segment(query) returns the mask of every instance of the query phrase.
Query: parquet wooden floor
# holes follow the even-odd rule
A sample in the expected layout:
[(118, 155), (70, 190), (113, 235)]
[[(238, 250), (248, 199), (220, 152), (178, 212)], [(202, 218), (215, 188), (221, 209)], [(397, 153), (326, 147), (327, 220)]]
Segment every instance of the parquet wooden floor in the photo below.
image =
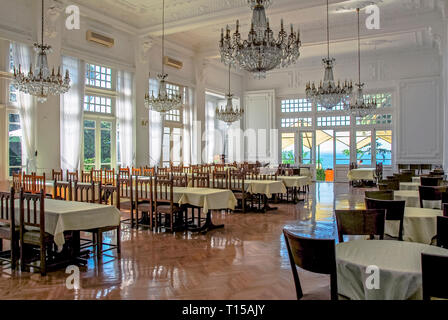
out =
[[(93, 258), (89, 260), (88, 267), (81, 270), (81, 288), (77, 290), (68, 290), (65, 284), (67, 275), (64, 270), (49, 273), (45, 278), (36, 273), (12, 273), (5, 265), (0, 272), (0, 299), (164, 299), (191, 299), (195, 300), (218, 299), (228, 300), (243, 299), (295, 299), (295, 289), (282, 231), (285, 226), (299, 233), (325, 237), (335, 237), (336, 230), (333, 212), (334, 208), (363, 208), (363, 189), (350, 189), (347, 183), (341, 184), (320, 183), (314, 186), (304, 202), (297, 204), (278, 204), (278, 210), (265, 214), (241, 214), (217, 212), (213, 214), (214, 223), (225, 223), (225, 229), (212, 231), (205, 235), (186, 233), (154, 233), (144, 229), (136, 230), (125, 227), (122, 233), (122, 252), (121, 259), (105, 258), (103, 264), (98, 266)], [(306, 299), (329, 299), (329, 282), (327, 277), (300, 271), (300, 275)]]

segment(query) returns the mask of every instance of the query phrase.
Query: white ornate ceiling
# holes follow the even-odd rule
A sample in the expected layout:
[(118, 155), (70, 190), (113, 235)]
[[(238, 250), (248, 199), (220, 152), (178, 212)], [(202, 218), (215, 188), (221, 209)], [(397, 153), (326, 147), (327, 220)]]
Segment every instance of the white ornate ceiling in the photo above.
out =
[[(351, 51), (351, 43), (356, 37), (356, 23), (354, 11), (357, 6), (363, 6), (375, 3), (379, 5), (381, 10), (381, 30), (364, 30), (365, 50), (372, 50), (402, 47), (409, 48), (425, 45), (432, 45), (427, 36), (436, 16), (440, 14), (440, 6), (447, 0), (330, 0), (332, 39), (335, 52)], [(168, 41), (195, 52), (200, 52), (210, 57), (216, 55), (220, 30), (228, 24), (233, 27), (236, 19), (240, 19), (244, 35), (249, 27), (251, 12), (247, 5), (247, 0), (166, 0), (166, 31)], [(156, 39), (161, 33), (162, 0), (73, 0), (81, 6), (82, 15), (93, 16), (97, 19), (107, 18), (110, 25), (114, 23), (126, 26), (141, 36), (148, 35)], [(305, 55), (319, 55), (325, 40), (325, 0), (273, 0), (273, 5), (267, 12), (272, 27), (277, 31), (280, 24), (280, 18), (284, 18), (286, 24), (292, 23), (301, 29)]]

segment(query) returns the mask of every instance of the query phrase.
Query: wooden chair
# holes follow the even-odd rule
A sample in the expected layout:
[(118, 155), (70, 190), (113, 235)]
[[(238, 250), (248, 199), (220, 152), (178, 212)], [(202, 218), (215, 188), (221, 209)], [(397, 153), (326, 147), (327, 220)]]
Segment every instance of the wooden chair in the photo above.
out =
[(443, 181), (443, 177), (433, 176), (435, 177), (423, 177), (423, 176), (419, 179), (421, 179), (421, 185), (424, 186), (431, 186), (435, 187), (440, 186), (441, 182)]
[(448, 203), (444, 202), (442, 203), (443, 215), (444, 217), (448, 217)]
[(0, 256), (0, 260), (5, 261), (10, 263), (12, 269), (15, 269), (16, 267), (19, 255), (19, 229), (16, 225), (15, 220), (15, 192), (14, 188), (11, 188), (10, 192), (0, 192), (0, 252), (4, 251), (3, 250), (3, 240), (9, 240), (11, 244), (10, 247), (10, 259)]
[[(38, 194), (42, 190), (44, 190), (45, 195), (47, 196), (46, 191), (46, 177), (44, 172), (43, 175), (40, 176), (34, 175), (34, 179), (33, 184), (34, 185), (32, 193)], [(51, 196), (53, 195), (48, 195)]]
[(437, 237), (436, 235), (437, 242), (437, 246), (448, 249), (448, 217), (444, 216), (438, 216), (437, 219)]
[(397, 179), (386, 179), (388, 180), (383, 180), (379, 181), (378, 186), (380, 191), (393, 190), (399, 190), (400, 181)]
[(383, 164), (381, 163), (377, 163), (376, 166), (376, 173), (377, 181), (379, 181), (383, 180)]
[(380, 200), (394, 200), (394, 192), (391, 190), (385, 190), (381, 191), (365, 191), (365, 197), (368, 198)]
[(224, 172), (225, 170), (225, 165), (223, 164), (215, 164), (214, 167), (214, 172)]
[(110, 170), (106, 169), (105, 169), (102, 176), (101, 183), (103, 185), (110, 185), (114, 186), (115, 184), (115, 169)]
[(95, 203), (95, 184), (92, 180), (90, 183), (80, 183), (77, 181), (75, 181), (73, 190), (74, 196), (74, 201), (77, 202)]
[(400, 173), (404, 170), (406, 170), (410, 167), (409, 166), (408, 164), (398, 164), (398, 169)]
[(95, 182), (93, 178), (93, 174), (92, 171), (88, 171), (88, 172), (81, 171), (81, 181), (82, 183), (86, 183)]
[(125, 168), (121, 168), (120, 166), (119, 171), (119, 177), (122, 179), (129, 179), (130, 175), (131, 177), (130, 169), (129, 167)]
[(55, 171), (53, 168), (52, 170), (52, 180), (55, 181), (64, 181), (63, 177), (63, 173), (62, 169), (61, 171)]
[[(151, 227), (151, 230), (154, 226), (154, 214), (153, 191), (153, 179), (142, 179), (136, 176), (135, 183), (135, 218), (136, 220), (135, 224), (137, 228), (139, 225)], [(140, 211), (142, 214), (146, 214), (149, 220), (147, 225), (140, 223), (139, 216)], [(157, 224), (155, 227), (157, 228)]]
[(431, 298), (448, 299), (448, 272), (447, 274), (448, 266), (448, 256), (431, 255), (422, 253), (422, 261), (421, 259), (422, 274), (423, 300), (431, 300)]
[(399, 231), (398, 240), (403, 241), (403, 224), (406, 201), (384, 200), (379, 200), (375, 199), (365, 198), (366, 207), (368, 210), (375, 209), (381, 209), (385, 210), (386, 214), (385, 220), (392, 221), (399, 221)]
[(142, 174), (142, 169), (140, 168), (132, 168), (132, 176), (141, 176)]
[(12, 180), (12, 184), (14, 191), (18, 194), (19, 194), (22, 187), (22, 173), (20, 172), (16, 173), (13, 173)]
[(102, 183), (103, 173), (103, 171), (101, 170), (97, 170), (93, 169), (91, 170), (91, 174), (92, 180), (96, 183)]
[(277, 181), (278, 179), (278, 177), (277, 172), (276, 174), (270, 175), (259, 175), (259, 179), (262, 180), (266, 180)]
[(68, 169), (66, 172), (66, 181), (70, 181), (72, 182), (77, 181), (79, 180), (79, 176), (78, 171), (70, 172)]
[(53, 199), (58, 200), (71, 201), (73, 200), (72, 189), (72, 183), (70, 182), (54, 180), (53, 191)]
[[(38, 194), (33, 194), (25, 193), (23, 189), (20, 194), (20, 252), (21, 270), (24, 271), (28, 265), (39, 269), (42, 276), (45, 276), (47, 272), (47, 252), (52, 248), (54, 237), (45, 231), (45, 208), (44, 204), (45, 194), (43, 190)], [(25, 256), (25, 249), (28, 247), (38, 247), (40, 254), (40, 266), (35, 266), (28, 262)]]
[(157, 169), (157, 175), (166, 175), (170, 173), (170, 169), (169, 168), (159, 167)]
[(411, 173), (401, 173), (399, 174), (394, 174), (394, 177), (400, 181), (398, 182), (412, 182), (412, 177), (415, 176)]
[[(86, 231), (94, 233), (94, 239), (96, 240), (97, 250), (97, 258), (99, 262), (102, 258), (103, 254), (109, 251), (116, 249), (119, 256), (121, 253), (121, 222), (116, 226), (108, 226)], [(100, 181), (99, 188), (99, 192), (100, 196), (99, 199), (100, 204), (104, 204), (114, 206), (120, 211), (120, 196), (119, 192), (120, 188), (118, 180), (116, 186), (110, 185), (103, 185)], [(116, 244), (107, 243), (103, 243), (103, 234), (111, 231), (116, 231)], [(109, 248), (103, 250), (104, 244)]]
[(120, 199), (120, 210), (129, 210), (131, 217), (128, 219), (121, 220), (121, 224), (122, 223), (130, 224), (132, 228), (134, 225), (134, 218), (133, 220), (134, 214), (134, 183), (133, 185), (134, 180), (132, 175), (125, 177), (120, 177), (120, 173), (117, 176), (117, 181), (118, 191)]
[[(423, 186), (419, 186), (420, 207), (425, 209), (424, 202), (425, 201), (438, 201), (442, 202), (443, 194), (443, 193), (447, 192), (447, 187), (441, 187)], [(437, 206), (436, 208), (441, 208), (441, 206)]]
[[(155, 213), (156, 225), (161, 225), (161, 217), (164, 216), (165, 218), (165, 227), (169, 229), (172, 233), (174, 230), (174, 222), (175, 216), (181, 213), (181, 209), (176, 205), (174, 204), (173, 191), (173, 187), (174, 187), (172, 179), (159, 179), (157, 176), (154, 182), (154, 207)], [(167, 217), (169, 217), (169, 228), (167, 225)]]
[(25, 193), (33, 193), (35, 189), (34, 186), (34, 176), (32, 173), (31, 175), (27, 174), (23, 174), (21, 179), (22, 181), (21, 189), (22, 187)]
[(385, 220), (385, 210), (336, 210), (335, 212), (337, 223), (339, 239), (340, 243), (344, 242), (343, 235), (369, 235), (372, 240), (374, 237), (378, 235), (380, 240), (383, 240), (384, 236)]
[(250, 194), (246, 192), (245, 181), (245, 173), (238, 170), (230, 170), (229, 173), (229, 188), (231, 189), (235, 196), (243, 213), (247, 213), (246, 212), (247, 201), (251, 199)]
[(297, 299), (299, 300), (303, 297), (303, 293), (300, 282), (299, 276), (296, 267), (298, 267), (311, 272), (330, 275), (331, 300), (338, 300), (337, 275), (335, 251), (335, 240), (324, 240), (299, 237), (285, 230), (283, 230), (294, 280), (296, 289)]
[(153, 177), (155, 174), (155, 169), (153, 168), (143, 168), (142, 171), (142, 176), (149, 177)]
[(229, 189), (229, 176), (228, 171), (214, 171), (212, 177), (212, 188), (217, 189)]
[(192, 187), (197, 188), (210, 188), (210, 174), (207, 172), (200, 172), (202, 173), (197, 172), (192, 174)]
[(188, 175), (183, 173), (172, 173), (172, 178), (174, 187), (188, 187)]

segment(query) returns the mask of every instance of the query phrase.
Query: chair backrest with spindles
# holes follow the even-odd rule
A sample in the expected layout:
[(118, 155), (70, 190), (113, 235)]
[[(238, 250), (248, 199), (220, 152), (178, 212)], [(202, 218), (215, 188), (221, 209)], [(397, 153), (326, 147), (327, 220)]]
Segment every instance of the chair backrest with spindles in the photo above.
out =
[(75, 181), (73, 190), (74, 192), (74, 201), (77, 202), (95, 203), (95, 183), (92, 181), (88, 183), (86, 183)]
[[(15, 203), (14, 199), (15, 195), (15, 191), (12, 187), (9, 192), (0, 192), (0, 224), (3, 224), (5, 226), (9, 226), (10, 232), (10, 236), (14, 235), (15, 229)], [(1, 237), (0, 240), (1, 242)]]
[(103, 174), (102, 179), (101, 181), (102, 185), (115, 185), (115, 169), (110, 169), (112, 170), (106, 169), (105, 169)]
[(132, 175), (135, 176), (142, 176), (142, 169), (140, 168), (132, 168)]
[(52, 180), (55, 181), (64, 181), (63, 176), (63, 171), (61, 170), (62, 171), (57, 171), (53, 169), (52, 170)]
[(192, 176), (192, 187), (197, 188), (210, 188), (210, 174), (207, 172), (204, 172), (200, 173), (193, 173)]
[(117, 181), (117, 185), (103, 185), (100, 181), (99, 186), (99, 203), (102, 204), (111, 205), (116, 207), (120, 210), (120, 186), (119, 181)]
[(187, 174), (181, 173), (173, 173), (172, 172), (171, 177), (173, 181), (173, 185), (176, 187), (187, 187), (188, 185), (188, 178)]
[(153, 168), (143, 168), (142, 171), (142, 176), (149, 177), (153, 177), (155, 174), (155, 169)]
[(45, 195), (43, 189), (40, 193), (34, 194), (27, 193), (23, 190), (21, 190), (20, 195), (20, 236), (23, 240), (23, 235), (26, 230), (30, 228), (39, 229), (41, 242), (43, 240), (45, 232), (45, 210), (44, 203)]
[(46, 190), (46, 177), (44, 172), (41, 176), (34, 175), (34, 186), (33, 193), (38, 194), (42, 190), (43, 190), (45, 194)]
[(229, 181), (229, 175), (228, 171), (215, 171), (214, 173), (213, 171), (212, 182), (212, 188), (217, 189), (229, 189), (230, 182)]
[(68, 170), (67, 169), (66, 176), (66, 181), (72, 181), (70, 182), (78, 181), (79, 179), (78, 171), (71, 172)]
[(55, 179), (53, 187), (53, 199), (59, 200), (72, 201), (73, 198), (72, 193), (72, 182), (60, 181), (56, 181)]
[(173, 180), (171, 179), (161, 179), (157, 176), (154, 180), (154, 200), (156, 209), (159, 204), (168, 204), (172, 207), (174, 206), (173, 195), (173, 187), (174, 189)]
[(20, 172), (16, 173), (13, 173), (13, 176), (12, 185), (16, 193), (19, 194), (22, 187), (22, 173)]
[(81, 182), (86, 183), (95, 182), (93, 178), (93, 174), (92, 171), (84, 172), (86, 171), (81, 171)]

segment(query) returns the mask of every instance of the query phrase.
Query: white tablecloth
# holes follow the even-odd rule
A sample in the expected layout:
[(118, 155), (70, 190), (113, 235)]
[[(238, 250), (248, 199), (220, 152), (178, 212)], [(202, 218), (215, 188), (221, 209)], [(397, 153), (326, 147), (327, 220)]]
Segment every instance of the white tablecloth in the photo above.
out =
[(400, 183), (400, 190), (402, 190), (407, 191), (405, 190), (412, 191), (417, 191), (419, 190), (420, 182), (404, 182)]
[(246, 192), (253, 194), (263, 194), (270, 198), (271, 198), (273, 194), (283, 194), (287, 192), (286, 188), (283, 182), (279, 180), (278, 181), (270, 180), (245, 180)]
[(420, 186), (421, 182), (421, 178), (419, 177), (412, 177), (412, 182), (414, 183), (418, 183)]
[(376, 169), (374, 168), (361, 168), (357, 169), (354, 169), (350, 170), (347, 176), (348, 176), (349, 181), (366, 180), (371, 181), (375, 181), (376, 179)]
[(234, 195), (232, 191), (228, 190), (217, 189), (201, 188), (189, 188), (174, 187), (173, 190), (173, 201), (178, 203), (181, 205), (188, 204), (202, 208), (204, 213), (206, 213), (210, 210), (216, 210), (227, 209), (234, 210), (237, 204), (237, 200)]
[(278, 176), (278, 180), (283, 182), (286, 187), (289, 188), (295, 187), (299, 188), (313, 184), (312, 183), (312, 181), (310, 177), (306, 176)]
[(401, 190), (399, 191), (394, 191), (394, 200), (405, 200), (406, 202), (406, 207), (420, 207), (419, 196), (419, 192), (417, 191), (413, 191)]
[[(65, 242), (64, 235), (64, 231), (78, 231), (111, 226), (117, 226), (120, 222), (120, 211), (113, 206), (76, 202), (45, 199), (44, 203), (45, 211), (45, 231), (54, 236), (54, 241), (60, 251)], [(15, 202), (15, 211), (16, 223), (20, 224), (20, 203), (17, 199)]]
[[(375, 240), (357, 240), (338, 244), (336, 248), (338, 287), (339, 294), (354, 300), (395, 300), (422, 299), (421, 257), (421, 253), (434, 254), (448, 256), (448, 250), (433, 246), (416, 243), (397, 241)], [(376, 290), (367, 288), (365, 283), (370, 274), (366, 274), (366, 268), (372, 265), (378, 266), (380, 273), (380, 289)]]
[[(400, 190), (398, 191), (394, 191), (394, 199), (397, 200), (405, 200), (406, 202), (406, 207), (415, 207), (420, 208), (420, 202), (419, 191)], [(441, 209), (441, 201), (432, 201), (424, 200), (423, 202), (423, 206), (424, 208), (435, 209)]]
[[(431, 240), (437, 233), (437, 216), (442, 216), (443, 214), (442, 210), (429, 209), (425, 208), (418, 208), (408, 207), (405, 209), (404, 222), (404, 228), (403, 232), (405, 241), (422, 243), (425, 244), (431, 244)], [(385, 228), (385, 233), (398, 238), (399, 222), (393, 221), (386, 221)]]

